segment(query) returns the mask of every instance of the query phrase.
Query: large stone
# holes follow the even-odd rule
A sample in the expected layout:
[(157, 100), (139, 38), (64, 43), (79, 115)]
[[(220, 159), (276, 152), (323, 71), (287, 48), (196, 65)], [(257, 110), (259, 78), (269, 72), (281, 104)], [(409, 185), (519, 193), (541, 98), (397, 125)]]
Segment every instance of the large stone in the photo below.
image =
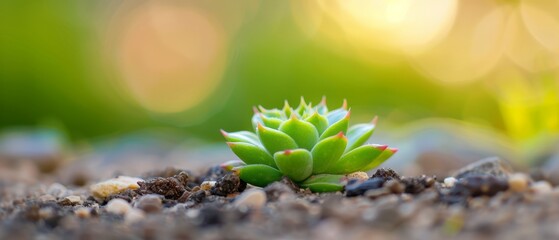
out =
[(490, 175), (490, 176), (507, 178), (512, 172), (512, 168), (510, 164), (506, 161), (497, 157), (492, 157), (488, 158), (482, 159), (473, 163), (469, 164), (453, 173), (453, 178), (459, 179), (471, 176)]

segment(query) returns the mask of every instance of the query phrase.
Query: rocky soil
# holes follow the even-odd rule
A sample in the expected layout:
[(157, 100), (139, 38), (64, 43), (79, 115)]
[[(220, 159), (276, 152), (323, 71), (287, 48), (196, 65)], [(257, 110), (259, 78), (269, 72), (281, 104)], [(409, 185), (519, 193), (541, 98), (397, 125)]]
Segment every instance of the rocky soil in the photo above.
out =
[(317, 194), (299, 188), (287, 179), (262, 188), (247, 185), (236, 176), (217, 167), (210, 168), (207, 172), (192, 172), (188, 170), (170, 168), (147, 172), (137, 178), (121, 177), (89, 184), (75, 184), (45, 183), (53, 176), (31, 181), (10, 181), (3, 177), (0, 183), (0, 239), (197, 239), (362, 239), (366, 238), (401, 239), (559, 239), (559, 187), (551, 184), (544, 175), (516, 173), (502, 160), (494, 158), (479, 161), (457, 170), (451, 177), (439, 178), (435, 176), (402, 176), (390, 169), (378, 169), (370, 176), (364, 177), (361, 173), (350, 176), (344, 192)]

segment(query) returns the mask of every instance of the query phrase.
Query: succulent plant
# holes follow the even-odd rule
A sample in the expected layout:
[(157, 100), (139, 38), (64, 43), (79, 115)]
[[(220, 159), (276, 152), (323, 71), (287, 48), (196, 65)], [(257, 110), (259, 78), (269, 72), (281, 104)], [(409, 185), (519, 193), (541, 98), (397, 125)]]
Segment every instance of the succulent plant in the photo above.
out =
[(286, 176), (301, 187), (308, 188), (314, 192), (320, 192), (341, 191), (344, 186), (345, 175), (360, 171), (367, 171), (376, 167), (392, 156), (398, 150), (385, 145), (369, 144), (363, 145), (373, 133), (377, 120), (376, 116), (371, 123), (359, 124), (349, 127), (350, 111), (345, 100), (340, 108), (329, 111), (327, 107), (325, 98), (317, 105), (313, 107), (311, 103), (307, 104), (302, 97), (298, 107), (292, 108), (286, 100), (283, 109), (266, 109), (260, 106), (254, 109), (252, 122), (255, 132), (243, 131), (229, 133), (221, 130), (230, 148), (241, 160), (235, 160), (224, 163), (222, 167), (235, 172), (244, 181), (253, 185), (263, 187)]

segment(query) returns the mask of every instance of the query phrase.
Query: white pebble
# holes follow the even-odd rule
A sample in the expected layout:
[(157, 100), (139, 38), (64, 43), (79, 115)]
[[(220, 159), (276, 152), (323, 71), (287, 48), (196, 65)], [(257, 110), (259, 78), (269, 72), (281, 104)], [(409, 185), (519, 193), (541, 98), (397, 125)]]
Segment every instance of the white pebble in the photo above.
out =
[(522, 192), (526, 190), (528, 188), (529, 178), (526, 174), (520, 173), (513, 173), (508, 179), (509, 188), (511, 191), (518, 192)]
[(448, 177), (444, 179), (444, 185), (447, 187), (453, 187), (457, 181), (457, 179), (453, 177)]
[(130, 224), (130, 223), (134, 223), (139, 221), (145, 218), (145, 215), (143, 211), (138, 209), (130, 209), (125, 215), (124, 219), (125, 221), (126, 222)]
[(545, 193), (549, 193), (551, 192), (553, 188), (552, 188), (551, 184), (546, 181), (540, 181), (533, 183), (531, 186), (531, 190), (536, 193), (542, 194)]
[(106, 210), (111, 213), (121, 215), (126, 213), (132, 209), (131, 205), (126, 201), (122, 199), (118, 198), (115, 198), (108, 202), (106, 206)]
[(65, 197), (65, 199), (66, 199), (72, 203), (73, 204), (81, 204), (84, 202), (82, 201), (80, 196), (73, 195), (71, 196)]
[(251, 189), (244, 192), (240, 195), (238, 196), (234, 202), (234, 206), (238, 207), (245, 206), (243, 207), (257, 208), (261, 208), (266, 203), (267, 199), (266, 194), (263, 190), (259, 189)]
[(143, 179), (131, 177), (123, 176), (119, 176), (119, 177), (111, 179), (101, 182), (95, 184), (90, 187), (90, 189), (94, 197), (103, 199), (113, 194), (117, 194), (124, 191), (130, 189), (132, 190), (140, 188), (136, 182), (143, 181)]
[(205, 181), (201, 183), (200, 188), (205, 191), (209, 191), (211, 188), (212, 187), (216, 184), (216, 181)]

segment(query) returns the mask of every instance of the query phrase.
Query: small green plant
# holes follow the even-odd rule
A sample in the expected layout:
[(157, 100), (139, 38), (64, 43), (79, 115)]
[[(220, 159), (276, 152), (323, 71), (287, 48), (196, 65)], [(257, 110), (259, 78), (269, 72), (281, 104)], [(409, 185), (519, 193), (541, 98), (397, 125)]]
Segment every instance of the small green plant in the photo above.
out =
[(375, 128), (376, 116), (371, 123), (359, 124), (349, 127), (350, 111), (345, 100), (340, 108), (330, 111), (327, 107), (325, 98), (317, 105), (313, 107), (311, 103), (306, 104), (302, 97), (298, 108), (291, 108), (287, 101), (282, 109), (266, 109), (260, 106), (254, 109), (252, 122), (255, 132), (243, 131), (229, 133), (221, 130), (231, 150), (241, 159), (227, 162), (221, 165), (226, 169), (234, 171), (244, 181), (253, 185), (263, 187), (286, 176), (301, 187), (308, 188), (314, 192), (324, 192), (339, 191), (343, 189), (343, 182), (347, 174), (360, 171), (367, 171), (376, 167), (392, 156), (398, 150), (385, 145), (369, 144), (363, 145), (371, 136)]

